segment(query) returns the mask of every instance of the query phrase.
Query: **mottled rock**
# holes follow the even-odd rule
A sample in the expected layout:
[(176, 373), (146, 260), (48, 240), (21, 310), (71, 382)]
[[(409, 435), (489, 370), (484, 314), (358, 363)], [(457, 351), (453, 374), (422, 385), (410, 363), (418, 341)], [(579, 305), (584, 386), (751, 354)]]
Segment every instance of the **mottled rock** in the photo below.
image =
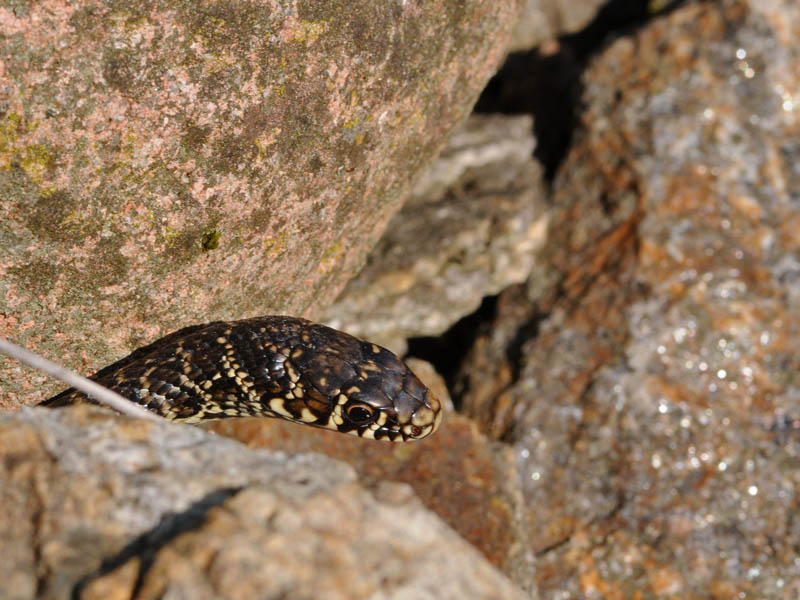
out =
[(527, 0), (519, 21), (515, 24), (507, 48), (509, 52), (529, 50), (562, 35), (577, 32), (588, 24), (596, 15), (601, 6), (607, 3), (607, 0)]
[[(148, 342), (189, 324), (278, 312), (311, 315), (331, 301), (362, 262), (418, 174), (438, 154), (449, 131), (463, 120), (501, 58), (519, 0), (409, 3), (366, 3), (275, 0), (271, 2), (177, 2), (169, 5), (109, 0), (8, 2), (0, 8), (0, 257), (0, 334), (76, 369), (92, 372)], [(0, 406), (15, 406), (45, 397), (58, 386), (0, 357), (0, 377), (5, 387)]]
[(537, 250), (546, 237), (547, 217), (540, 168), (532, 157), (534, 143), (530, 117), (514, 117), (473, 115), (450, 139), (443, 154), (422, 177), (403, 209), (395, 216), (363, 269), (326, 313), (324, 320), (334, 326), (375, 341), (401, 353), (405, 351), (405, 340), (410, 337), (440, 334), (461, 317), (474, 311), (485, 296), (495, 294), (509, 285), (524, 281), (533, 267)]
[(362, 484), (376, 491), (385, 480), (407, 483), (427, 507), (434, 511), (458, 533), (484, 554), (488, 560), (535, 597), (533, 581), (534, 559), (522, 505), (521, 488), (513, 454), (508, 446), (486, 439), (468, 419), (452, 412), (452, 404), (446, 384), (427, 362), (411, 358), (407, 363), (442, 402), (447, 411), (443, 424), (435, 435), (413, 444), (365, 444), (360, 440), (326, 431), (303, 427), (275, 419), (239, 419), (208, 422), (204, 427), (211, 431), (240, 441), (252, 447), (279, 449), (292, 453), (316, 452), (347, 462), (355, 468)]
[(289, 456), (280, 452), (248, 449), (236, 443), (185, 425), (147, 423), (114, 416), (93, 406), (55, 410), (29, 409), (0, 417), (0, 542), (4, 551), (0, 567), (0, 596), (4, 598), (307, 598), (523, 598), (523, 594), (430, 512), (423, 508), (407, 486), (383, 482), (374, 495), (358, 485), (353, 470), (345, 464), (312, 453)]
[(800, 215), (800, 73), (799, 69), (800, 6), (790, 0), (769, 3), (726, 0), (689, 5), (612, 44), (585, 72), (583, 129), (555, 181), (550, 238), (527, 289), (505, 293), (498, 316), (507, 328), (482, 340), (480, 365), (495, 366), (498, 384), (468, 401), (486, 429), (514, 443), (532, 527), (531, 540), (538, 553), (536, 580), (542, 597), (790, 598), (799, 595), (797, 503), (800, 499), (800, 385), (799, 235)]
[(249, 446), (281, 449), (290, 453), (316, 452), (350, 463), (356, 470), (362, 483), (369, 488), (377, 490), (385, 481), (403, 482), (411, 486), (424, 505), (436, 513), (458, 533), (484, 554), (489, 561), (530, 593), (534, 593), (534, 556), (522, 507), (521, 488), (513, 453), (508, 446), (487, 440), (467, 418), (457, 414), (448, 414), (443, 425), (436, 434), (419, 442), (404, 444), (378, 443), (366, 444), (361, 440), (327, 431), (301, 427), (275, 419), (232, 419), (210, 423), (207, 429), (243, 442)]
[(526, 0), (521, 17), (514, 27), (507, 48), (509, 52), (527, 51), (537, 47), (546, 52), (558, 50), (556, 39), (585, 34), (591, 29), (603, 36), (627, 22), (641, 21), (682, 4), (683, 0)]

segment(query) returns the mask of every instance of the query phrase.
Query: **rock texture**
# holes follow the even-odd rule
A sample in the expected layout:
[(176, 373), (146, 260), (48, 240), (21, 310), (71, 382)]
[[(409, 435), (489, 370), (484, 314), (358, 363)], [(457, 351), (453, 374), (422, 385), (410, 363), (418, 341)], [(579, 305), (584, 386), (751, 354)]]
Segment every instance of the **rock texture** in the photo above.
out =
[(794, 598), (800, 595), (797, 512), (800, 489), (800, 396), (797, 383), (800, 352), (800, 236), (800, 144), (799, 4), (724, 0), (687, 6), (610, 45), (585, 73), (582, 130), (555, 180), (550, 237), (538, 269), (526, 285), (504, 292), (498, 304), (496, 329), (479, 339), (464, 373), (465, 405), (489, 432), (514, 444), (531, 521), (530, 539), (539, 554), (535, 578), (542, 597)]
[(548, 214), (540, 168), (533, 158), (532, 122), (529, 117), (514, 117), (474, 115), (451, 137), (441, 156), (423, 175), (401, 212), (394, 217), (365, 267), (326, 312), (324, 318), (329, 324), (382, 344), (402, 354), (408, 337), (441, 334), (460, 318), (474, 311), (485, 296), (495, 294), (507, 286), (524, 281), (532, 269), (538, 249), (546, 238)]
[[(800, 194), (800, 54), (800, 9), (794, 1), (723, 0), (687, 5), (606, 46), (584, 73), (582, 127), (553, 184), (547, 241), (526, 281), (501, 292), (492, 329), (479, 335), (456, 382), (458, 405), (508, 447), (489, 443), (465, 418), (448, 417), (437, 435), (415, 445), (356, 445), (359, 441), (274, 421), (227, 421), (214, 428), (254, 446), (275, 445), (294, 451), (322, 451), (348, 459), (356, 471), (317, 456), (223, 451), (226, 442), (183, 427), (167, 448), (152, 442), (156, 428), (77, 410), (57, 417), (26, 410), (2, 422), (0, 501), (12, 551), (0, 563), (0, 581), (35, 594), (80, 588), (87, 597), (112, 597), (116, 589), (142, 596), (254, 596), (253, 587), (278, 582), (283, 596), (319, 597), (320, 588), (304, 587), (305, 576), (318, 576), (326, 591), (360, 597), (514, 597), (518, 592), (416, 505), (406, 487), (382, 483), (389, 479), (411, 482), (417, 495), (524, 588), (546, 599), (579, 598), (792, 598), (800, 596), (798, 505), (800, 438), (800, 334)], [(74, 527), (63, 524), (80, 509), (93, 512)], [(75, 457), (93, 456), (92, 471), (82, 471)], [(392, 543), (372, 537), (378, 520)], [(284, 544), (297, 550), (288, 556), (275, 550)], [(282, 561), (274, 574), (265, 558)]]
[[(81, 371), (92, 371), (169, 332), (194, 323), (272, 313), (312, 314), (331, 300), (360, 265), (417, 175), (437, 154), (451, 129), (462, 121), (499, 61), (519, 5), (518, 0), (408, 3), (366, 3), (275, 0), (268, 2), (180, 2), (172, 3), (49, 0), (0, 6), (0, 303), (0, 334)], [(46, 397), (57, 386), (1, 358), (2, 406), (15, 406)]]
[(0, 417), (0, 543), (4, 551), (0, 567), (0, 597), (7, 599), (48, 598), (321, 598), (325, 599), (366, 598), (524, 598), (516, 588), (437, 518), (422, 507), (406, 485), (383, 483), (373, 495), (359, 486), (351, 467), (315, 454), (288, 455), (278, 452), (248, 450), (239, 444), (187, 426), (145, 423), (117, 417), (97, 408), (77, 407), (62, 410), (28, 409)]
[(356, 469), (360, 482), (369, 488), (379, 490), (387, 480), (407, 483), (423, 503), (476, 548), (493, 564), (525, 590), (535, 596), (535, 558), (529, 539), (530, 524), (526, 522), (522, 504), (521, 487), (513, 453), (508, 446), (486, 439), (469, 419), (457, 414), (448, 414), (444, 426), (433, 436), (414, 444), (366, 444), (359, 440), (325, 431), (299, 427), (282, 421), (270, 419), (227, 420), (212, 423), (207, 427), (215, 432), (241, 441), (249, 446), (284, 450), (290, 453), (318, 452), (349, 463)]
[(526, 0), (522, 15), (515, 25), (507, 48), (509, 52), (529, 50), (565, 34), (573, 33), (585, 27), (596, 15), (598, 11), (603, 5), (608, 3), (607, 0)]

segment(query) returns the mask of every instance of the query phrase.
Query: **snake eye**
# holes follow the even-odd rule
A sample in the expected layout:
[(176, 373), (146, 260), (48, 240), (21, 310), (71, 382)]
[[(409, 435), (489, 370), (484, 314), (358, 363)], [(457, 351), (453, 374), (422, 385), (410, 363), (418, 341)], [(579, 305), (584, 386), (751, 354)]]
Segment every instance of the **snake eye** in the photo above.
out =
[(363, 404), (354, 404), (346, 408), (346, 415), (351, 422), (356, 425), (362, 425), (367, 424), (373, 421), (377, 415), (377, 411), (371, 406)]

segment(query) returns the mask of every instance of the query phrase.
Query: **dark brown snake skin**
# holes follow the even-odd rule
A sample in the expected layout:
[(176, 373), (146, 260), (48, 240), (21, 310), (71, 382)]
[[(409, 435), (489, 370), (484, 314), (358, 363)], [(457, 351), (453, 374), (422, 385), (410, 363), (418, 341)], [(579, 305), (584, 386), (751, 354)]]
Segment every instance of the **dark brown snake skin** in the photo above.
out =
[[(426, 437), (436, 430), (442, 418), (441, 404), (428, 388), (389, 350), (328, 327), (299, 318), (268, 316), (238, 321), (210, 323), (181, 330), (135, 352), (128, 357), (98, 372), (92, 379), (125, 397), (168, 419), (189, 422), (230, 417), (275, 417), (368, 438), (396, 441), (409, 441)], [(90, 400), (80, 392), (70, 389), (44, 402), (46, 406), (57, 407)]]

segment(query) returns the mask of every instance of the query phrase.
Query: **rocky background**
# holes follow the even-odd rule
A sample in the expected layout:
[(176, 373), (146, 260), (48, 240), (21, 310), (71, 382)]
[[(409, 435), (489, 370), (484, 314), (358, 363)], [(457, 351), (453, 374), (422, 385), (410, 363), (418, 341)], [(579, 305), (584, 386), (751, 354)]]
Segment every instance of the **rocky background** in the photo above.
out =
[[(377, 444), (272, 420), (226, 420), (208, 426), (217, 436), (193, 428), (131, 422), (96, 409), (11, 411), (0, 419), (0, 504), (3, 593), (9, 597), (113, 597), (424, 598), (799, 598), (800, 391), (797, 384), (800, 292), (800, 8), (793, 0), (689, 2), (542, 2), (529, 1), (512, 36), (511, 53), (478, 101), (477, 111), (451, 136), (439, 159), (405, 185), (408, 198), (360, 272), (333, 304), (320, 300), (311, 311), (318, 318), (411, 355), (411, 366), (455, 408), (436, 435), (416, 444)], [(42, 391), (9, 402), (32, 403)], [(13, 323), (13, 306), (0, 312)]]

